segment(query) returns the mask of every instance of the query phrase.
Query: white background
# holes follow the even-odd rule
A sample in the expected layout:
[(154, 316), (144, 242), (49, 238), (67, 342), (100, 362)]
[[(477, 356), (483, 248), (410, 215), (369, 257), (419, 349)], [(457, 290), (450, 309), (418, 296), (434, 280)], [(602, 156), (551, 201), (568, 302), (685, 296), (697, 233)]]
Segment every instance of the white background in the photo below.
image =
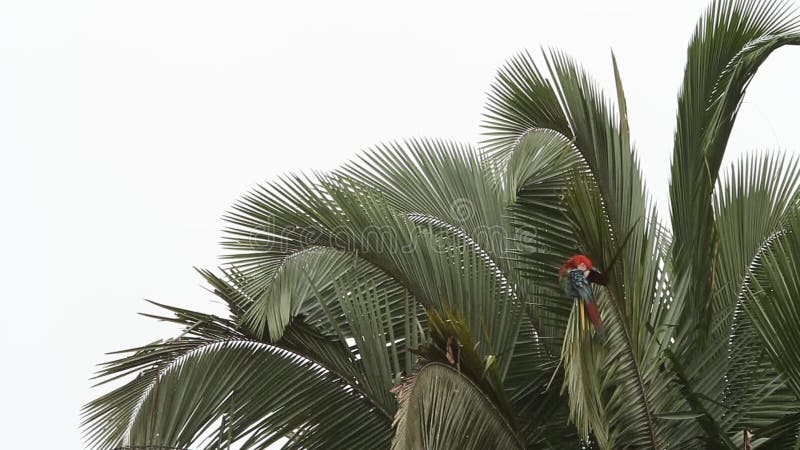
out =
[[(477, 143), (485, 94), (497, 68), (516, 51), (556, 46), (578, 58), (611, 93), (610, 49), (616, 53), (628, 98), (631, 126), (642, 160), (645, 178), (665, 213), (676, 96), (683, 72), (686, 45), (705, 2), (575, 1), (468, 4), (307, 2), (103, 1), (48, 2), (30, 1), (0, 2), (0, 248), (2, 365), (0, 369), (2, 449), (80, 449), (79, 407), (100, 392), (91, 390), (89, 378), (106, 352), (142, 344), (174, 333), (174, 328), (134, 314), (158, 311), (143, 298), (219, 313), (220, 309), (191, 267), (216, 267), (222, 215), (239, 196), (258, 183), (290, 171), (332, 168), (378, 141), (427, 136)], [(777, 51), (752, 83), (732, 139), (728, 159), (741, 150), (772, 148), (800, 149), (798, 118), (800, 49)]]

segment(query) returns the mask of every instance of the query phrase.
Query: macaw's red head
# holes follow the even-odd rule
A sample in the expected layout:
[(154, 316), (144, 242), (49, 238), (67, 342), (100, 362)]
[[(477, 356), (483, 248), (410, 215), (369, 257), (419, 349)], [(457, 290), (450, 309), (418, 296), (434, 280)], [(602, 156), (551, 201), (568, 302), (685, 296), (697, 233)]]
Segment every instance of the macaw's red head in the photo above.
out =
[(571, 258), (563, 265), (559, 271), (559, 277), (563, 276), (566, 272), (566, 271), (579, 268), (582, 264), (585, 267), (584, 270), (592, 270), (592, 264), (589, 258), (584, 255), (576, 255)]

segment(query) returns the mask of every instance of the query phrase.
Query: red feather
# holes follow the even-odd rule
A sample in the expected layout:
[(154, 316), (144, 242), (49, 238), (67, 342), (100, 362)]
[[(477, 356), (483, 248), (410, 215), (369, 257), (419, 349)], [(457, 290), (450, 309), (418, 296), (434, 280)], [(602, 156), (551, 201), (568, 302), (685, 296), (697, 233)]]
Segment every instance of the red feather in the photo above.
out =
[(602, 328), (602, 326), (599, 311), (594, 301), (589, 302), (585, 302), (585, 306), (587, 314), (590, 320), (596, 328)]
[(568, 270), (576, 269), (581, 263), (585, 265), (587, 270), (592, 270), (592, 264), (590, 259), (584, 255), (575, 255), (567, 261), (559, 270), (559, 277), (563, 277)]
[(600, 317), (599, 311), (593, 299), (591, 302), (584, 302), (585, 309), (590, 320), (594, 326), (597, 332), (598, 336), (602, 339), (604, 339), (604, 332)]

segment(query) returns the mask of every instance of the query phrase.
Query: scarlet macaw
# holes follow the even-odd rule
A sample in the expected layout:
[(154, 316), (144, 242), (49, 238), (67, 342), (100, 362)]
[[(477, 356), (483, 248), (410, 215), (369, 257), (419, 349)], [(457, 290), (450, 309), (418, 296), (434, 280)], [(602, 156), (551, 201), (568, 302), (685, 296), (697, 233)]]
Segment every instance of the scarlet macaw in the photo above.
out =
[(589, 284), (590, 282), (606, 286), (608, 281), (607, 276), (598, 271), (593, 269), (591, 261), (584, 255), (575, 255), (562, 266), (559, 271), (559, 279), (564, 289), (566, 295), (573, 298), (582, 300), (585, 308), (586, 313), (596, 330), (597, 335), (601, 340), (605, 340), (605, 334), (601, 321), (599, 311), (593, 297)]

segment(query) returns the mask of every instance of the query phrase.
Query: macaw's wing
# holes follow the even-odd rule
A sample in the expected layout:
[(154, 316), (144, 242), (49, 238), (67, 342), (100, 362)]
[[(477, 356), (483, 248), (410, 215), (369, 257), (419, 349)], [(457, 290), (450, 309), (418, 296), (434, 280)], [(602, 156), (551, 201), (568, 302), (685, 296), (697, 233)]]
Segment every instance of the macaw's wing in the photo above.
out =
[(593, 297), (593, 294), (590, 287), (588, 282), (584, 281), (583, 283), (578, 284), (574, 286), (579, 298), (586, 302), (592, 301)]
[(607, 275), (596, 270), (592, 269), (587, 276), (587, 280), (592, 283), (598, 284), (603, 286), (607, 286), (609, 280)]

